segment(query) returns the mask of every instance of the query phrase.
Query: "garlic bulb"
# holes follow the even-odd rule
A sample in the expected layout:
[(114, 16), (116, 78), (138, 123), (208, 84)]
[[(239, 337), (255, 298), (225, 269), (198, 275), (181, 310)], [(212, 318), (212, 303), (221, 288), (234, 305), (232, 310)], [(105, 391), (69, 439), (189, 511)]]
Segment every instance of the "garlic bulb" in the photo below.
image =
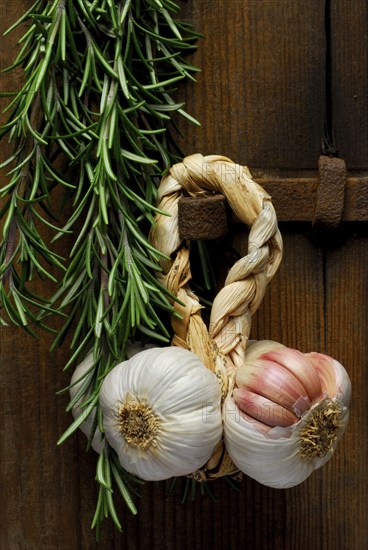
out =
[[(69, 391), (71, 400), (75, 397), (86, 380), (88, 380), (87, 385), (91, 380), (93, 374), (92, 370), (93, 362), (93, 354), (91, 351), (76, 368), (73, 374)], [(147, 349), (155, 347), (147, 343), (144, 348), (140, 343), (134, 343), (128, 340), (126, 344), (126, 354), (129, 359), (144, 349)], [(81, 431), (89, 438), (93, 427), (96, 411), (94, 407), (86, 419), (80, 426)], [(101, 453), (102, 448), (106, 445), (103, 435), (97, 426), (91, 444), (92, 447), (96, 452)], [(78, 418), (82, 414), (83, 410), (79, 405), (81, 403), (88, 397), (87, 393), (84, 393), (73, 408), (72, 411), (74, 418)]]
[[(93, 359), (93, 355), (91, 351), (77, 367), (74, 372), (71, 381), (70, 391), (69, 389), (71, 399), (74, 399), (75, 396), (79, 391), (86, 380), (91, 381), (92, 375)], [(93, 426), (96, 412), (96, 408), (94, 407), (86, 419), (80, 426), (80, 428), (89, 439)], [(105, 445), (102, 434), (97, 428), (91, 442), (92, 447), (96, 452), (101, 453), (102, 449)], [(74, 418), (78, 418), (82, 414), (83, 410), (79, 405), (81, 403), (88, 397), (87, 393), (84, 393), (73, 408), (72, 411)]]
[(146, 350), (119, 364), (106, 376), (100, 391), (100, 403), (102, 408), (104, 432), (108, 442), (117, 452), (121, 465), (128, 471), (145, 480), (160, 480), (191, 473), (203, 466), (210, 457), (222, 434), (222, 424), (220, 404), (221, 394), (215, 375), (204, 366), (195, 354), (189, 351), (175, 347), (147, 349)]
[(244, 364), (236, 371), (234, 391), (225, 400), (223, 410), (225, 446), (232, 460), (241, 471), (263, 484), (276, 488), (287, 488), (301, 483), (314, 471), (330, 459), (347, 425), (349, 413), (348, 409), (351, 393), (351, 384), (347, 373), (342, 365), (330, 357), (317, 353), (304, 354), (268, 341), (255, 343), (246, 353)]

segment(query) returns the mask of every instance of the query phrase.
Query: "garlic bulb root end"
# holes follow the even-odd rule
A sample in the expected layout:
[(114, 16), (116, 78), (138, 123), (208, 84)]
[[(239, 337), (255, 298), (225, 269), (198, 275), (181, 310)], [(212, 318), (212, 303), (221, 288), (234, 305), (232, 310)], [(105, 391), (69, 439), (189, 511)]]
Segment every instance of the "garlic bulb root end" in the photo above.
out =
[(145, 450), (152, 446), (155, 447), (157, 444), (157, 437), (160, 432), (160, 419), (154, 413), (152, 409), (146, 401), (133, 398), (128, 394), (124, 403), (119, 406), (117, 410), (117, 415), (116, 424), (121, 434), (129, 444), (135, 447), (140, 448)]
[(302, 458), (309, 459), (322, 458), (327, 454), (333, 452), (335, 445), (343, 424), (342, 419), (345, 407), (335, 399), (331, 399), (327, 398), (320, 402), (307, 413), (305, 420), (302, 418), (302, 426), (298, 434), (300, 442), (299, 445), (299, 453)]

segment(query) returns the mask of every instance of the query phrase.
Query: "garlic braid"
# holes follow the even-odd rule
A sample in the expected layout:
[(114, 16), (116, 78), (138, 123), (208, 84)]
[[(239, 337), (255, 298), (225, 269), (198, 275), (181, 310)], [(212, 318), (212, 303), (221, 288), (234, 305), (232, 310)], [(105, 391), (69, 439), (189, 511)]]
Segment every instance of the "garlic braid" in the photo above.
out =
[[(268, 283), (276, 272), (282, 257), (282, 241), (270, 196), (253, 180), (247, 168), (234, 163), (226, 157), (195, 154), (184, 159), (182, 163), (174, 165), (160, 183), (158, 194), (158, 208), (169, 215), (158, 214), (150, 238), (152, 245), (170, 258), (161, 260), (162, 271), (158, 276), (169, 291), (177, 297), (174, 307), (179, 316), (171, 318), (174, 334), (172, 345), (192, 350), (204, 364), (218, 376), (224, 397), (227, 393), (229, 375), (242, 363), (251, 327), (251, 317), (261, 303)], [(202, 307), (189, 285), (191, 277), (189, 255), (189, 243), (183, 243), (179, 236), (178, 219), (178, 202), (181, 196), (210, 196), (215, 193), (223, 194), (237, 218), (250, 228), (247, 255), (236, 262), (227, 275), (224, 286), (216, 296), (213, 304), (208, 331), (202, 319), (200, 311)], [(235, 472), (221, 445), (208, 464), (207, 469), (217, 468), (216, 476)]]

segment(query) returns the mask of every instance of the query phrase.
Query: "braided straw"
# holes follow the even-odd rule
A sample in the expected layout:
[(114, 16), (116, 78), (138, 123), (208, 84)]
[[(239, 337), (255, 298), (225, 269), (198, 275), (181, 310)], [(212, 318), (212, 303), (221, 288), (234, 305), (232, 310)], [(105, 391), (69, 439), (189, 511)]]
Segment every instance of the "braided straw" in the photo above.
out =
[[(282, 241), (270, 196), (253, 180), (247, 168), (234, 163), (226, 157), (195, 154), (184, 159), (182, 163), (174, 165), (160, 183), (158, 193), (159, 201), (158, 208), (169, 215), (158, 214), (149, 238), (154, 247), (171, 259), (161, 258), (162, 272), (157, 275), (166, 287), (179, 300), (173, 304), (178, 315), (172, 317), (173, 336), (172, 345), (192, 350), (211, 371), (219, 378), (223, 399), (232, 388), (235, 369), (242, 364), (251, 326), (251, 317), (261, 303), (268, 283), (276, 272), (282, 257)], [(214, 299), (208, 330), (201, 316), (201, 305), (189, 286), (190, 276), (189, 243), (183, 243), (179, 236), (178, 219), (178, 202), (182, 195), (208, 197), (215, 193), (223, 194), (237, 218), (250, 228), (247, 255), (236, 262), (227, 275), (224, 286)], [(209, 479), (238, 472), (220, 442), (212, 457), (202, 470), (193, 474), (196, 479)]]

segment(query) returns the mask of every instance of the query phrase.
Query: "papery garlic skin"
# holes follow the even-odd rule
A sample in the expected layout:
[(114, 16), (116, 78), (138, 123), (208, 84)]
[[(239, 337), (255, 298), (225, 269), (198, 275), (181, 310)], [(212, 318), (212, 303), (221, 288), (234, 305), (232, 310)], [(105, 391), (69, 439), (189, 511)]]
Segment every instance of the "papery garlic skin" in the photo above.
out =
[[(249, 363), (245, 362), (238, 370), (236, 377), (236, 386), (232, 394), (228, 395), (223, 407), (224, 437), (226, 448), (232, 460), (241, 471), (265, 485), (277, 488), (285, 488), (297, 485), (303, 481), (316, 469), (320, 467), (330, 459), (347, 425), (349, 414), (348, 408), (351, 394), (351, 386), (349, 377), (343, 366), (335, 360), (325, 355), (316, 353), (304, 354), (279, 345), (273, 350), (269, 343), (265, 347), (259, 342), (259, 355), (254, 350), (248, 356)], [(262, 385), (263, 381), (271, 381), (272, 389)], [(268, 397), (261, 399), (264, 393), (275, 399), (274, 406)], [(295, 377), (296, 382), (292, 387), (290, 373)], [(279, 392), (275, 391), (279, 381)], [(299, 395), (295, 392), (295, 388), (299, 388)], [(285, 369), (289, 369), (289, 373), (285, 374)]]
[(220, 405), (221, 393), (215, 374), (210, 372), (192, 352), (174, 347), (147, 349), (131, 359), (118, 365), (106, 376), (100, 391), (100, 402), (102, 409), (105, 435), (109, 443), (117, 452), (121, 465), (129, 472), (144, 480), (162, 480), (175, 476), (188, 475), (203, 466), (207, 461), (221, 438), (222, 432), (221, 409)]

